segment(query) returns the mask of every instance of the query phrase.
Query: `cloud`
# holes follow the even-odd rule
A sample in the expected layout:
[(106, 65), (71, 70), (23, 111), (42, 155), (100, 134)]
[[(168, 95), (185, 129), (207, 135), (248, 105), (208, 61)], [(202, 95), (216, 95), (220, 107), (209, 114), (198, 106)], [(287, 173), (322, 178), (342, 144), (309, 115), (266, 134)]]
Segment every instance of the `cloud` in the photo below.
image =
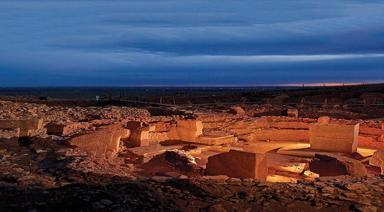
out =
[[(186, 84), (225, 84), (290, 83), (332, 81), (365, 81), (383, 79), (384, 29), (384, 4), (380, 1), (368, 1), (358, 0), (350, 1), (336, 0), (332, 1), (298, 0), (293, 1), (277, 0), (246, 1), (217, 0), (207, 1), (167, 0), (161, 1), (147, 0), (143, 1), (69, 0), (22, 0), (18, 1), (2, 0), (0, 7), (0, 57), (0, 83), (4, 85), (55, 85), (56, 79), (63, 85), (93, 85)], [(30, 80), (36, 75), (39, 80)]]

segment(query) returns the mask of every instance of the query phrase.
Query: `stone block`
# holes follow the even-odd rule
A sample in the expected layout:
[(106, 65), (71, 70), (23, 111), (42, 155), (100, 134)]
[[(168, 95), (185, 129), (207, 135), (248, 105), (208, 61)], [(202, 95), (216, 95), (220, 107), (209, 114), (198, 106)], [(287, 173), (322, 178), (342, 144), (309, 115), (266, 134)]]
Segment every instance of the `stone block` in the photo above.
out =
[(97, 157), (114, 156), (119, 150), (120, 140), (129, 136), (129, 130), (117, 125), (111, 125), (86, 134), (80, 135), (73, 138), (69, 140), (69, 144), (70, 144)]
[(237, 138), (232, 135), (215, 136), (205, 135), (204, 136), (200, 136), (200, 137), (196, 139), (196, 143), (199, 143), (209, 145), (219, 145), (233, 143), (237, 141)]
[(33, 131), (41, 129), (43, 126), (43, 121), (42, 119), (34, 118), (30, 118), (32, 119), (18, 120), (0, 120), (0, 129), (14, 129), (19, 128), (20, 130), (20, 135), (21, 137), (25, 136), (29, 136), (31, 133)]
[(265, 155), (256, 153), (242, 151), (232, 150), (228, 152), (215, 155), (208, 158), (206, 173), (208, 175), (225, 175), (230, 177), (241, 178), (255, 178), (261, 181), (265, 181), (268, 173), (267, 165)]
[(329, 124), (330, 122), (330, 117), (328, 116), (321, 116), (323, 117), (319, 117), (317, 121), (319, 124)]
[(63, 136), (67, 136), (72, 134), (79, 130), (88, 128), (91, 125), (88, 123), (49, 123), (46, 127), (47, 129), (47, 133), (51, 135)]
[(203, 134), (203, 126), (202, 122), (197, 120), (191, 119), (187, 119), (183, 120), (178, 120), (177, 123), (177, 128), (176, 126), (178, 138), (183, 141), (195, 141), (197, 137), (198, 137)]
[(334, 124), (312, 124), (309, 132), (311, 149), (325, 151), (339, 152), (348, 153), (352, 153), (357, 151), (358, 140), (359, 124), (354, 125)]
[(362, 148), (375, 149), (384, 149), (384, 143), (381, 139), (380, 141), (381, 136), (379, 137), (372, 136), (366, 135), (359, 135), (358, 138), (358, 147)]
[(172, 123), (170, 122), (153, 122), (155, 123), (151, 123), (150, 126), (152, 127), (151, 131), (154, 132), (166, 132), (170, 130), (172, 126)]
[(16, 128), (12, 129), (0, 129), (0, 138), (7, 138), (5, 139), (18, 138), (20, 135), (20, 128)]
[(168, 132), (151, 132), (150, 130), (149, 135), (149, 140), (151, 143), (154, 142), (158, 142), (170, 140), (168, 134)]
[(359, 130), (359, 134), (363, 134), (370, 135), (380, 136), (383, 135), (383, 130), (380, 128), (376, 128), (364, 126), (360, 126)]
[(144, 127), (142, 128), (132, 129), (131, 132), (131, 136), (130, 134), (129, 140), (134, 147), (147, 146), (149, 145), (150, 141), (150, 132), (148, 127)]
[(150, 127), (146, 124), (142, 122), (138, 121), (130, 121), (128, 122), (127, 122), (126, 126), (130, 131), (130, 135), (129, 139), (131, 147), (135, 147), (148, 146), (150, 142)]
[(287, 114), (289, 117), (293, 117), (298, 118), (299, 117), (299, 113), (298, 109), (289, 109), (287, 110)]

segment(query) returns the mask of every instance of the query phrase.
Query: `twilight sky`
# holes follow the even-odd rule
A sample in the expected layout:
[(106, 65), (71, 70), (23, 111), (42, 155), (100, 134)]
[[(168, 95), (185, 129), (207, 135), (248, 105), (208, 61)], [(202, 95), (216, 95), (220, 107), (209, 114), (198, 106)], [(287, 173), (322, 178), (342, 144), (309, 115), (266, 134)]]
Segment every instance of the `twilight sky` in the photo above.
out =
[(0, 0), (0, 86), (103, 86), (178, 85), (190, 86), (207, 85), (252, 85), (333, 82), (373, 82), (384, 81), (384, 1), (379, 0), (202, 0), (45, 0)]

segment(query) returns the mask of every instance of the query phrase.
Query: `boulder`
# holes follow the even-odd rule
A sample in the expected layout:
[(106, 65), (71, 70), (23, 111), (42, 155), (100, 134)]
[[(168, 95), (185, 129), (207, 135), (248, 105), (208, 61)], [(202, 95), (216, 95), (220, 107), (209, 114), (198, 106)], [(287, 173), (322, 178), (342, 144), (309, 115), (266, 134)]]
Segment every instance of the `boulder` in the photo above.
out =
[(151, 159), (146, 163), (141, 166), (147, 173), (156, 174), (162, 173), (163, 174), (172, 172), (181, 173), (188, 175), (192, 175), (197, 174), (201, 172), (201, 168), (197, 164), (194, 157), (187, 155), (184, 151), (180, 150), (168, 150), (163, 153), (156, 156)]
[(330, 176), (349, 175), (358, 177), (367, 176), (367, 170), (365, 166), (360, 161), (350, 158), (333, 154), (325, 153), (315, 154), (315, 158), (310, 162), (310, 171), (314, 172), (320, 175), (320, 177), (326, 176)]
[(231, 108), (230, 112), (235, 115), (245, 115), (246, 113), (246, 112), (242, 107), (238, 106), (235, 106), (231, 107)]

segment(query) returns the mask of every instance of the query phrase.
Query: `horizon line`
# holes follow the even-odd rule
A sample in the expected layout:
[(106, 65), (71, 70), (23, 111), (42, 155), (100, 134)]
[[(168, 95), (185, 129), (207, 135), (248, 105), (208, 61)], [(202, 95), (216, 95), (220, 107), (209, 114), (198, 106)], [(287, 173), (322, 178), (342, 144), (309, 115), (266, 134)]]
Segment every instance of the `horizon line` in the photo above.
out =
[(291, 88), (300, 87), (333, 87), (350, 86), (367, 85), (371, 85), (384, 84), (384, 81), (371, 81), (369, 82), (326, 82), (304, 83), (292, 83), (270, 84), (246, 84), (242, 85), (236, 84), (224, 84), (210, 85), (204, 84), (174, 85), (160, 84), (158, 85), (154, 84), (132, 85), (118, 85), (114, 86), (110, 85), (81, 85), (45, 86), (0, 86), (0, 89), (15, 88), (252, 88), (275, 87), (293, 87)]

